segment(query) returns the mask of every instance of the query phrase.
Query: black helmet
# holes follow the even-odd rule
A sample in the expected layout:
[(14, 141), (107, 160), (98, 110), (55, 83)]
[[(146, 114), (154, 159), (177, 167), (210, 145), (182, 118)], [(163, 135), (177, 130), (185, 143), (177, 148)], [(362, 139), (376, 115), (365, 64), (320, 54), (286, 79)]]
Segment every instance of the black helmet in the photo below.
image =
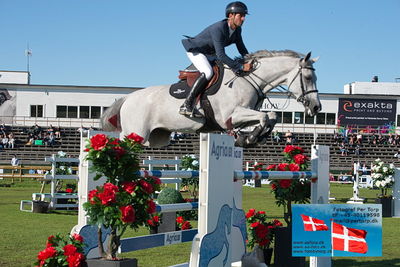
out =
[(229, 13), (235, 13), (248, 14), (248, 10), (246, 5), (242, 2), (238, 1), (234, 2), (233, 2), (227, 5), (225, 13), (226, 13), (226, 17), (230, 16), (229, 15)]

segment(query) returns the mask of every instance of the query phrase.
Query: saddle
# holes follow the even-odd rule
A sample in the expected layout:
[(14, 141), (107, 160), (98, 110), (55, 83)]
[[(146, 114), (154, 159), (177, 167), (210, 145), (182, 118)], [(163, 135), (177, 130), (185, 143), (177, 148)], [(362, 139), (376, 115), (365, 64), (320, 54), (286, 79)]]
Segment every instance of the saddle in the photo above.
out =
[[(194, 83), (201, 74), (192, 64), (184, 70), (180, 70), (178, 78), (181, 79), (176, 83), (171, 85), (170, 90), (170, 95), (176, 98), (181, 99), (186, 98), (190, 91)], [(224, 68), (222, 62), (216, 61), (213, 65), (213, 76), (207, 85), (203, 95), (212, 95), (216, 93), (221, 85), (224, 72)]]

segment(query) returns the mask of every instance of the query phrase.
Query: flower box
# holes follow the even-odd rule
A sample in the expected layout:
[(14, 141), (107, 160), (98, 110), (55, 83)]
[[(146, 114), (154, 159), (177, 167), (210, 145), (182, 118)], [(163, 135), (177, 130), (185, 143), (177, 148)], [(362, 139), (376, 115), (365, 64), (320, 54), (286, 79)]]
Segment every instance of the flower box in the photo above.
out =
[(379, 198), (375, 199), (375, 203), (380, 204), (382, 204), (382, 217), (392, 217), (393, 215), (392, 210), (393, 212), (393, 198), (391, 197), (381, 197), (383, 198)]

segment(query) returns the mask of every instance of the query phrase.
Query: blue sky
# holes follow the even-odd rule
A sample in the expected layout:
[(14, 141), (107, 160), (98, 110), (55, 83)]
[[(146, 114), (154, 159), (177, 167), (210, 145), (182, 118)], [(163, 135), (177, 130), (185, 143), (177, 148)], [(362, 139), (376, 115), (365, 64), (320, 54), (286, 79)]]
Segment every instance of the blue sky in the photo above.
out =
[[(21, 0), (0, 0), (0, 23), (1, 27), (0, 58), (0, 70), (26, 70), (26, 57), (24, 53), (28, 42), (33, 54), (30, 60), (31, 80), (32, 84), (69, 85), (93, 85), (139, 87), (171, 83), (177, 80), (178, 69), (184, 68), (189, 62), (180, 41), (183, 35), (195, 35), (208, 25), (224, 18), (224, 8), (229, 1), (206, 0), (200, 1), (153, 1), (57, 0), (39, 0), (35, 1)], [(318, 79), (317, 86), (322, 93), (342, 93), (344, 84), (355, 81), (369, 81), (376, 74), (381, 82), (394, 82), (400, 75), (400, 39), (399, 28), (400, 0), (324, 0), (293, 0), (271, 1), (253, 0), (244, 2), (248, 5), (250, 14), (243, 26), (243, 37), (248, 50), (252, 52), (263, 49), (275, 50), (290, 49), (304, 53), (312, 51), (314, 57), (321, 56), (316, 65)], [(238, 55), (235, 47), (229, 47), (226, 53), (232, 57)]]

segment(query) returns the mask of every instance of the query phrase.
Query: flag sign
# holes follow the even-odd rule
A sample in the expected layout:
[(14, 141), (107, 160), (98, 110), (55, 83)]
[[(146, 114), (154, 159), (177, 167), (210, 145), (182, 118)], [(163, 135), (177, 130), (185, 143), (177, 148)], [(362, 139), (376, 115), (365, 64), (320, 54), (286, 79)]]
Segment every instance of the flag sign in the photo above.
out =
[(332, 222), (332, 245), (334, 250), (338, 250), (365, 254), (368, 250), (368, 246), (365, 237), (366, 239), (367, 232), (364, 230), (356, 229), (347, 227), (343, 225)]
[(382, 228), (381, 205), (377, 204), (356, 204), (352, 205), (348, 204), (297, 204), (292, 206), (292, 256), (314, 256), (318, 257), (341, 256), (382, 256)]
[(313, 218), (310, 216), (306, 216), (308, 215), (301, 214), (302, 220), (303, 220), (304, 228), (305, 231), (327, 231), (328, 229), (328, 227), (323, 220), (315, 219), (317, 218)]

